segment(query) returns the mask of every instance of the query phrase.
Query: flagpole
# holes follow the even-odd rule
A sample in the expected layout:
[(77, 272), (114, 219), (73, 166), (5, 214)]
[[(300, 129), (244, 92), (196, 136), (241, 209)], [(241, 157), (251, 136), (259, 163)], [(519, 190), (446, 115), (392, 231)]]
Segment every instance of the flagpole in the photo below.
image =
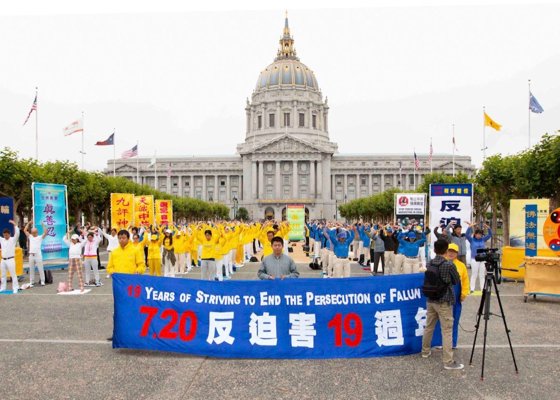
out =
[(432, 175), (433, 171), (433, 167), (432, 162), (433, 164), (432, 155), (432, 148), (433, 150), (432, 143), (432, 139), (431, 137), (430, 146), (430, 172)]
[[(416, 155), (414, 158), (414, 192), (416, 189)], [(414, 154), (416, 154), (415, 151), (415, 147), (414, 150)]]
[[(37, 102), (35, 112), (36, 110), (36, 160), (38, 161), (38, 122), (38, 104)], [(38, 99), (38, 87), (36, 87), (36, 99)]]
[(155, 168), (155, 178), (154, 189), (157, 190), (158, 190), (157, 187), (157, 151), (155, 151), (154, 156), (155, 162), (154, 166)]
[(139, 141), (137, 141), (137, 156), (136, 154), (137, 160), (137, 184), (139, 184), (139, 151), (138, 147)]
[(485, 160), (486, 156), (486, 152), (485, 135), (485, 128), (486, 124), (485, 113), (485, 106), (483, 106), (483, 161)]
[(115, 146), (115, 129), (114, 127), (113, 138), (113, 150), (114, 155), (113, 160), (113, 167), (114, 165), (113, 171), (113, 175), (115, 179), (116, 175), (116, 163)]
[(455, 147), (454, 130), (454, 123), (452, 127), (453, 137), (453, 177), (455, 177)]
[(531, 146), (531, 107), (530, 109), (531, 94), (530, 85), (531, 79), (528, 80), (529, 98), (528, 117), (528, 148), (532, 147)]
[(82, 158), (82, 169), (85, 170), (84, 161), (84, 155), (85, 157), (84, 148), (84, 113), (82, 110), (82, 152), (81, 150)]

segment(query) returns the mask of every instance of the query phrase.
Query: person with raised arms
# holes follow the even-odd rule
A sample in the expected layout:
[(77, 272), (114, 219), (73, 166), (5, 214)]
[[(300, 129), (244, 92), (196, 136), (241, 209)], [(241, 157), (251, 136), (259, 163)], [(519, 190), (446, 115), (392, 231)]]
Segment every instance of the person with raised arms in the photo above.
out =
[(43, 264), (42, 251), (41, 247), (43, 239), (46, 237), (48, 232), (43, 222), (41, 221), (43, 232), (40, 236), (36, 227), (33, 227), (29, 232), (28, 229), (34, 221), (30, 221), (24, 228), (24, 232), (29, 241), (29, 287), (34, 287), (35, 268), (38, 269), (40, 277), (40, 285), (45, 286), (45, 276)]

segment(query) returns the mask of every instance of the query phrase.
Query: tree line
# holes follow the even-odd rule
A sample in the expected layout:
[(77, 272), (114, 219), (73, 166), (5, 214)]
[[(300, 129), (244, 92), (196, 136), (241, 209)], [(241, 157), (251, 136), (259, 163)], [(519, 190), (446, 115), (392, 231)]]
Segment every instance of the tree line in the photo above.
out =
[(88, 222), (97, 223), (109, 220), (110, 200), (110, 193), (131, 193), (135, 195), (153, 195), (155, 200), (173, 200), (173, 207), (174, 219), (184, 218), (188, 221), (216, 219), (228, 219), (230, 214), (229, 208), (222, 204), (203, 201), (198, 199), (174, 196), (154, 189), (148, 186), (135, 183), (123, 177), (112, 177), (98, 171), (85, 171), (78, 168), (77, 164), (68, 161), (40, 162), (34, 159), (21, 159), (16, 152), (5, 147), (0, 153), (0, 196), (14, 198), (14, 214), (18, 215), (21, 222), (26, 215), (30, 220), (32, 216), (32, 193), (31, 186), (33, 182), (57, 184), (62, 184), (67, 186), (69, 216), (72, 223), (79, 221), (82, 213)]
[[(472, 178), (459, 170), (455, 177), (440, 173), (425, 175), (423, 183), (417, 187), (416, 192), (421, 193), (429, 193), (429, 184), (462, 183), (474, 183), (473, 210), (475, 220), (485, 221), (488, 212), (492, 211), (492, 229), (496, 232), (497, 224), (497, 213), (501, 214), (503, 222), (503, 246), (509, 245), (509, 222), (510, 200), (515, 199), (529, 199), (534, 198), (549, 199), (551, 211), (560, 206), (560, 137), (557, 130), (554, 135), (545, 134), (539, 143), (532, 147), (516, 154), (507, 156), (499, 154), (486, 158), (481, 167)], [(349, 219), (355, 219), (361, 216), (368, 220), (389, 220), (393, 218), (394, 210), (394, 194), (401, 191), (397, 189), (392, 189), (371, 197), (354, 200), (338, 207), (342, 217)]]

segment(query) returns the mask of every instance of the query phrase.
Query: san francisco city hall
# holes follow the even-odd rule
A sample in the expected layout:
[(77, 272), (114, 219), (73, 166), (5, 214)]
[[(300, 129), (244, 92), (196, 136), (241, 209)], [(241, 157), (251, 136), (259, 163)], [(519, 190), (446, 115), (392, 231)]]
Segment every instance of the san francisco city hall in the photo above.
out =
[[(374, 195), (394, 187), (412, 191), (414, 184), (414, 161), (411, 154), (365, 154), (355, 155), (338, 153), (338, 145), (329, 140), (329, 111), (328, 98), (323, 98), (315, 73), (298, 59), (286, 17), (279, 49), (273, 62), (260, 73), (253, 93), (245, 108), (246, 118), (246, 130), (245, 141), (237, 146), (237, 155), (204, 157), (158, 156), (157, 163), (158, 177), (156, 186), (153, 167), (148, 168), (151, 158), (138, 158), (140, 182), (175, 195), (219, 202), (231, 208), (233, 217), (234, 198), (240, 207), (246, 207), (252, 219), (272, 218), (279, 219), (285, 217), (285, 207), (289, 204), (304, 204), (309, 217), (332, 219), (335, 215), (336, 206), (353, 199)], [(116, 159), (116, 174), (137, 181), (137, 161), (133, 159)], [(434, 154), (432, 162), (434, 172), (453, 173), (453, 159), (451, 155)], [(471, 175), (474, 171), (470, 156), (455, 156), (455, 168)], [(424, 175), (430, 173), (430, 166), (424, 156), (416, 175), (416, 184), (421, 184)], [(109, 175), (114, 171), (111, 159), (105, 172)], [(399, 161), (402, 161), (402, 183), (399, 172)], [(171, 177), (166, 176), (171, 163)]]

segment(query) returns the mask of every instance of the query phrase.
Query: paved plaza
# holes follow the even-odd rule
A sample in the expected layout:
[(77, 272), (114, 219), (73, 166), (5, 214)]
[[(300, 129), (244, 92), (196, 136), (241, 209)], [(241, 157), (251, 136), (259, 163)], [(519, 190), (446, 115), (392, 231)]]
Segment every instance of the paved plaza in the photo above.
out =
[[(480, 382), (481, 349), (476, 350), (473, 366), (468, 367), (476, 313), (481, 296), (469, 296), (464, 305), (456, 359), (466, 365), (464, 371), (444, 371), (441, 362), (441, 350), (434, 350), (430, 359), (422, 359), (419, 354), (401, 357), (353, 359), (297, 360), (221, 359), (151, 351), (113, 350), (106, 338), (111, 335), (113, 303), (111, 280), (102, 275), (104, 286), (82, 296), (61, 296), (56, 294), (57, 283), (67, 278), (67, 271), (55, 271), (53, 285), (32, 288), (17, 295), (0, 295), (0, 303), (4, 313), (0, 333), (1, 372), (1, 399), (293, 399), (560, 399), (560, 388), (558, 384), (560, 347), (560, 298), (542, 297), (523, 303), (523, 283), (503, 283), (500, 289), (520, 372), (516, 376), (501, 319), (495, 316), (490, 319), (485, 380)], [(232, 279), (256, 279), (258, 264), (246, 264)], [(305, 263), (297, 263), (303, 278), (321, 278), (319, 272), (311, 270)], [(351, 275), (366, 277), (370, 274), (353, 262)], [(196, 269), (182, 278), (200, 279), (200, 270)], [(492, 299), (492, 310), (498, 312), (497, 302)]]

